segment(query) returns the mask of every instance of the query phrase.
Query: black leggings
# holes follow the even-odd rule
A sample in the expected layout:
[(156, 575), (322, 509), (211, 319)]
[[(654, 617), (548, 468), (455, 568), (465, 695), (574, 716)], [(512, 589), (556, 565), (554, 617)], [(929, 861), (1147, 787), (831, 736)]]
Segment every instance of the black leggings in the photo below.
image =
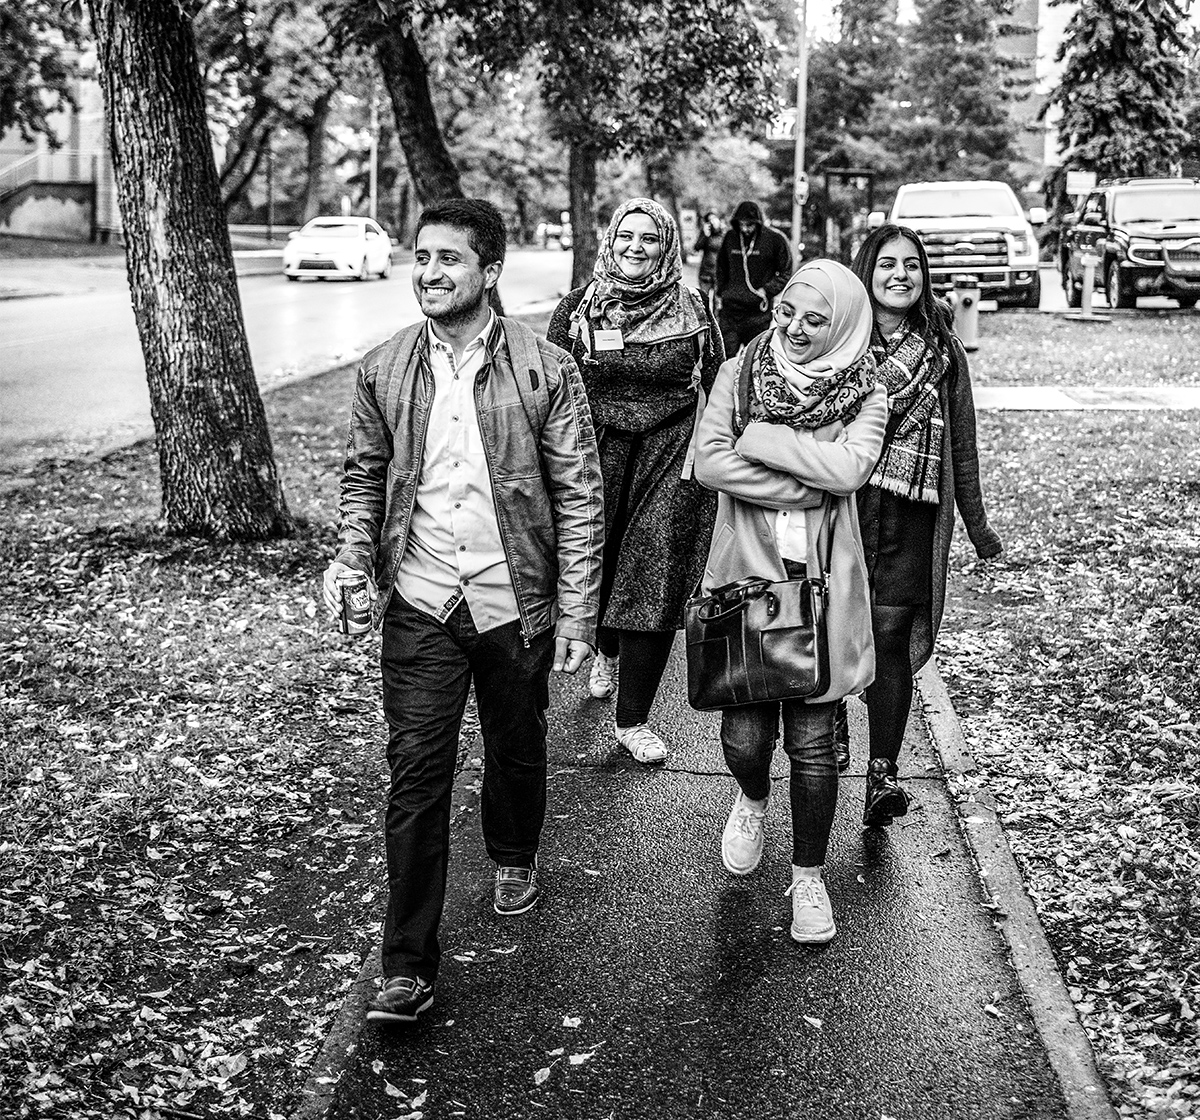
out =
[(618, 695), (615, 716), (616, 727), (629, 727), (646, 723), (669, 659), (676, 631), (634, 631), (600, 627), (597, 638), (599, 651), (609, 657), (620, 656)]
[(869, 759), (884, 758), (895, 763), (899, 756), (910, 711), (914, 689), (910, 655), (910, 638), (917, 612), (926, 608), (922, 606), (876, 606), (872, 610), (872, 622), (876, 659), (876, 675), (874, 681), (865, 691), (864, 697), (868, 708)]

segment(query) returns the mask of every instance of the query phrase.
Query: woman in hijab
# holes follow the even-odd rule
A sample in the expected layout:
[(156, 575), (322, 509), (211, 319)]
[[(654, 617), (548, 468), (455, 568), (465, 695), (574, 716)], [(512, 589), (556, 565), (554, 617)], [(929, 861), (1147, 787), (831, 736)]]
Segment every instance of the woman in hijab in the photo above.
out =
[[(977, 555), (983, 560), (1001, 553), (1001, 540), (988, 523), (980, 486), (973, 397), (965, 350), (952, 332), (952, 312), (932, 291), (927, 256), (919, 236), (911, 229), (889, 223), (870, 233), (857, 254), (852, 268), (869, 291), (873, 316), (871, 350), (888, 395), (891, 416), (881, 458), (857, 500), (873, 596), (872, 622), (877, 655), (877, 675), (864, 697), (868, 707), (869, 755), (863, 822), (866, 827), (883, 827), (908, 811), (908, 797), (897, 779), (897, 763), (912, 702), (914, 674), (929, 660), (943, 611), (949, 554), (956, 505)], [(842, 755), (849, 764), (848, 735)]]
[(616, 696), (615, 739), (641, 764), (666, 760), (669, 749), (648, 721), (677, 630), (683, 627), (684, 603), (701, 574), (716, 508), (716, 497), (692, 480), (692, 454), (696, 417), (724, 356), (721, 339), (703, 296), (681, 283), (682, 267), (677, 226), (665, 209), (653, 200), (638, 197), (622, 204), (612, 216), (589, 286), (571, 291), (556, 308), (547, 339), (571, 352), (580, 366), (598, 436), (604, 487), (606, 527), (597, 654), (588, 687), (597, 700)]
[(875, 383), (875, 365), (869, 351), (871, 316), (867, 292), (850, 270), (829, 260), (814, 260), (792, 275), (773, 312), (774, 327), (751, 341), (739, 357), (723, 363), (700, 427), (696, 458), (696, 478), (719, 492), (718, 515), (703, 581), (706, 591), (743, 578), (794, 579), (819, 570), (829, 548), (828, 621), (830, 688), (810, 699), (767, 702), (726, 709), (722, 712), (721, 740), (726, 763), (738, 786), (721, 841), (722, 864), (734, 875), (748, 875), (761, 861), (771, 788), (770, 768), (782, 713), (783, 743), (790, 765), (792, 938), (801, 943), (827, 943), (837, 932), (823, 870), (837, 799), (838, 773), (834, 753), (834, 722), (838, 699), (869, 686), (874, 674), (869, 592), (854, 495), (873, 470), (882, 446), (887, 416), (887, 392)]

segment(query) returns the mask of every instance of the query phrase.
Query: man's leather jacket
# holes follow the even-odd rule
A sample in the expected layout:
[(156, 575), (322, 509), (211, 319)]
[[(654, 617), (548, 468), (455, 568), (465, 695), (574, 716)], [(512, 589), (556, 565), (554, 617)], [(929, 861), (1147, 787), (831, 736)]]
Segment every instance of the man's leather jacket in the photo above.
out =
[[(556, 635), (595, 643), (604, 525), (601, 476), (594, 429), (581, 377), (572, 358), (516, 321), (501, 318), (490, 340), (489, 353), (474, 385), (481, 439), (488, 465), (499, 529), (516, 597), (525, 641), (554, 624)], [(406, 328), (365, 355), (359, 367), (340, 495), (339, 549), (336, 560), (374, 576), (380, 592), (372, 616), (379, 629), (403, 559), (422, 466), (425, 439), (434, 388), (425, 321)]]

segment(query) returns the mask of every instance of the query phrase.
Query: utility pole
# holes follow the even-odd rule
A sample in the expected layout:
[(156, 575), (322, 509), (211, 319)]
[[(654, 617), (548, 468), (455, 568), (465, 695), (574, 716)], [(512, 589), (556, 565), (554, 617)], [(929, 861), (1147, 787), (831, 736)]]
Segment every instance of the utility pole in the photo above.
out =
[(266, 184), (267, 201), (266, 212), (266, 240), (268, 244), (273, 243), (274, 235), (274, 184), (273, 151), (273, 130), (268, 130), (266, 136), (267, 151)]
[(798, 52), (796, 108), (796, 118), (794, 130), (794, 188), (793, 193), (791, 243), (794, 267), (799, 265), (802, 245), (801, 235), (803, 207), (808, 197), (808, 184), (805, 172), (805, 133), (807, 90), (807, 0), (798, 0), (796, 12), (798, 27), (797, 44)]
[(369, 217), (373, 220), (377, 220), (378, 196), (378, 135), (379, 123), (377, 89), (373, 80), (371, 91), (370, 116), (369, 196)]

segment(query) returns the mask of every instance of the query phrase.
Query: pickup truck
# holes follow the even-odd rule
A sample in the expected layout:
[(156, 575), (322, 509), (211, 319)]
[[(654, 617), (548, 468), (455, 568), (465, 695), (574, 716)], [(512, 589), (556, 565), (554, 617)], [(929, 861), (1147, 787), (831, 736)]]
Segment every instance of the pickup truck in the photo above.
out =
[(1139, 295), (1165, 295), (1175, 298), (1182, 308), (1192, 308), (1200, 297), (1200, 180), (1176, 178), (1172, 179), (1122, 179), (1102, 182), (1081, 198), (1073, 215), (1067, 220), (1060, 246), (1060, 270), (1068, 304), (1072, 307), (1081, 306), (1085, 253), (1094, 256), (1096, 286), (1103, 289), (1112, 308), (1135, 308)]
[[(983, 298), (994, 298), (1002, 305), (1038, 308), (1041, 294), (1038, 266), (1038, 245), (1033, 226), (1047, 220), (1044, 208), (1034, 207), (1026, 215), (1011, 187), (1000, 181), (977, 180), (909, 183), (898, 188), (888, 220), (912, 228), (920, 235), (928, 255), (933, 286), (939, 293), (951, 288), (957, 275), (975, 276)], [(882, 224), (883, 214), (874, 214), (869, 222), (873, 227)]]

